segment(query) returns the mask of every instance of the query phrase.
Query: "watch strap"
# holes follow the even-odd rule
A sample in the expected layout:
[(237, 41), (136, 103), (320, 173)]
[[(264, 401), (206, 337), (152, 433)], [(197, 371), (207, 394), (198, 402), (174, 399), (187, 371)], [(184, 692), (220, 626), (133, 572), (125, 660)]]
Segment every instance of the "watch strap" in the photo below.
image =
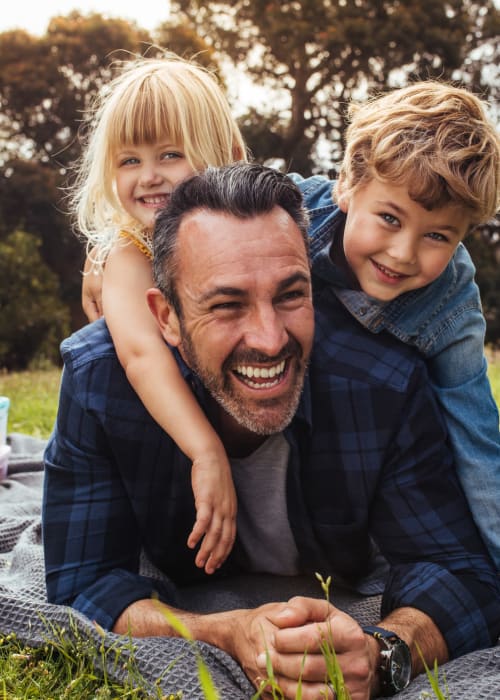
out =
[[(380, 694), (383, 696), (392, 696), (404, 689), (409, 683), (411, 672), (411, 656), (410, 651), (407, 645), (396, 633), (377, 626), (370, 625), (362, 627), (363, 632), (373, 637), (383, 645), (384, 649), (381, 649), (380, 656), (380, 662), (378, 667), (380, 686)], [(393, 651), (397, 646), (408, 660), (407, 672), (407, 677), (403, 684), (398, 683), (392, 673), (391, 658)]]

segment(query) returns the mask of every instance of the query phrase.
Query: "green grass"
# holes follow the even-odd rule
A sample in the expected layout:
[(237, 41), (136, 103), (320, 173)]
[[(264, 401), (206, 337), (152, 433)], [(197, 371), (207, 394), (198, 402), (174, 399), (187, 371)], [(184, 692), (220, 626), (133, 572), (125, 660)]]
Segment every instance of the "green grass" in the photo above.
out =
[(57, 411), (59, 387), (61, 372), (61, 368), (49, 368), (49, 369), (7, 373), (0, 371), (0, 395), (9, 397), (10, 403), (7, 432), (12, 433), (24, 433), (40, 438), (48, 438), (52, 429)]
[[(135, 662), (133, 640), (125, 638), (111, 647), (100, 646), (74, 629), (69, 636), (65, 630), (47, 624), (47, 640), (43, 645), (36, 647), (28, 646), (19, 641), (14, 634), (0, 634), (0, 700), (81, 700), (87, 698), (94, 700), (147, 700), (177, 700), (183, 696), (179, 693), (165, 695), (162, 691), (159, 678), (154, 684), (146, 682), (138, 670)], [(119, 674), (121, 680), (117, 681), (110, 677), (109, 668)]]

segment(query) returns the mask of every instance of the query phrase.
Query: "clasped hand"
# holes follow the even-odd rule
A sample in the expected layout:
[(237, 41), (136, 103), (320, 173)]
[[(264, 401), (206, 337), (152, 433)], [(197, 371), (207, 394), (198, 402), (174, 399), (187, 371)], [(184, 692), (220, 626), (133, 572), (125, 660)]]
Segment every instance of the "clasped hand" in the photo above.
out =
[[(328, 687), (327, 666), (321, 648), (324, 641), (333, 646), (352, 700), (369, 700), (374, 671), (367, 638), (356, 621), (324, 600), (295, 596), (286, 603), (271, 603), (252, 610), (242, 611), (241, 628), (235, 639), (234, 656), (239, 660), (248, 676), (258, 688), (263, 680), (268, 678), (266, 664), (268, 658), (272, 665), (275, 680), (287, 699), (293, 700), (297, 697), (300, 679), (302, 700), (334, 697), (332, 689)], [(270, 693), (264, 693), (263, 698), (271, 697)]]

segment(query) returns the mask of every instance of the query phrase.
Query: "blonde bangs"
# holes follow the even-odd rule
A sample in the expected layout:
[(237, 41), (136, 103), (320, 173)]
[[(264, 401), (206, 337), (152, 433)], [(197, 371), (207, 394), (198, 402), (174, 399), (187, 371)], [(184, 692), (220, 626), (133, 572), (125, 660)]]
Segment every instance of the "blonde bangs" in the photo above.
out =
[(180, 120), (176, 103), (166, 85), (152, 76), (138, 84), (132, 84), (120, 95), (113, 107), (113, 119), (109, 122), (108, 142), (108, 152), (113, 153), (128, 145), (152, 144), (167, 141), (176, 144), (182, 143), (182, 134)]

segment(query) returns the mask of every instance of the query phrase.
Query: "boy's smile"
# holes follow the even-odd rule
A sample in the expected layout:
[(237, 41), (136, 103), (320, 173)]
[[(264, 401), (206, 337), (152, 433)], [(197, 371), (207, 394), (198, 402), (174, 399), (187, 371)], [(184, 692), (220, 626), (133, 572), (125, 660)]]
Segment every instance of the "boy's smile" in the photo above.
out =
[(338, 188), (338, 205), (347, 214), (343, 242), (345, 258), (361, 289), (367, 294), (382, 301), (389, 301), (403, 293), (426, 286), (442, 273), (458, 245), (469, 229), (470, 217), (465, 209), (454, 205), (429, 210), (410, 198), (407, 186), (383, 182), (375, 178), (352, 192), (344, 191), (341, 181)]

